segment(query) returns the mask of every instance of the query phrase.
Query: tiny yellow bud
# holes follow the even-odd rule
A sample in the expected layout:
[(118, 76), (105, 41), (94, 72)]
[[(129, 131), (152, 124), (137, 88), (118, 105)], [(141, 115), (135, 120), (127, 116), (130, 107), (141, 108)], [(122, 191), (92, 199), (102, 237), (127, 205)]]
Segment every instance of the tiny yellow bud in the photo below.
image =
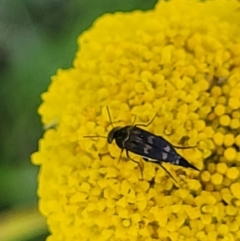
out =
[(221, 115), (225, 114), (226, 110), (226, 107), (224, 105), (220, 104), (218, 104), (214, 109), (215, 114), (218, 116), (223, 116)]
[(207, 169), (208, 167), (208, 170), (210, 173), (214, 173), (216, 169), (216, 165), (213, 163), (209, 163)]
[(230, 204), (231, 202), (233, 197), (232, 194), (231, 194), (229, 189), (228, 188), (225, 188), (221, 189), (222, 200), (223, 199), (226, 203)]
[(223, 145), (224, 137), (224, 135), (220, 132), (218, 132), (213, 135), (213, 140), (215, 143), (215, 144), (219, 146)]
[(235, 140), (234, 139), (234, 135), (232, 134), (226, 134), (224, 137), (224, 144), (226, 147), (231, 146), (233, 145)]
[(232, 216), (236, 214), (237, 212), (237, 208), (231, 205), (227, 205), (226, 208), (226, 212), (227, 214)]
[(203, 214), (202, 216), (201, 214), (201, 219), (204, 225), (209, 224), (212, 222), (212, 216), (207, 214)]
[(205, 198), (205, 203), (210, 205), (211, 206), (215, 204), (216, 203), (216, 199), (213, 195), (209, 194), (207, 194)]
[(200, 131), (203, 130), (205, 126), (206, 126), (205, 121), (201, 120), (197, 120), (195, 123), (195, 128), (198, 130), (196, 131)]
[(221, 96), (217, 99), (217, 103), (220, 104), (226, 105), (227, 101), (226, 97), (225, 96)]
[(206, 126), (203, 131), (205, 134), (206, 132), (207, 137), (210, 138), (214, 135), (214, 131), (212, 127), (208, 126)]
[(122, 221), (123, 226), (125, 227), (129, 227), (131, 223), (129, 219), (126, 219)]
[(202, 213), (212, 213), (213, 210), (212, 206), (208, 205), (204, 205), (204, 207), (203, 205), (201, 209)]
[(229, 98), (228, 104), (234, 111), (234, 109), (238, 109), (240, 107), (240, 103), (239, 98), (234, 97), (230, 97), (232, 98)]
[(202, 206), (205, 200), (204, 201), (204, 197), (200, 196), (197, 196), (194, 200), (195, 204), (199, 206)]
[[(239, 89), (237, 88), (231, 88), (230, 92), (230, 96), (233, 97), (238, 97), (239, 95)], [(234, 83), (231, 81), (231, 80), (230, 78), (230, 82)], [(235, 85), (237, 83), (233, 84)], [(235, 87), (236, 86), (234, 86), (234, 87)]]
[(223, 180), (223, 176), (219, 173), (216, 173), (212, 175), (211, 178), (211, 182), (215, 185), (220, 185), (221, 184)]
[(224, 177), (223, 181), (222, 185), (223, 183), (223, 186), (230, 186), (232, 182), (233, 181), (228, 178), (229, 177)]
[(224, 115), (219, 118), (219, 123), (223, 126), (229, 126), (231, 120), (229, 116), (230, 115)]
[(199, 181), (199, 180), (190, 179), (186, 182), (188, 182), (189, 189), (192, 190), (198, 191), (201, 187), (201, 185)]
[(198, 231), (195, 236), (196, 237), (196, 241), (197, 240), (207, 241), (208, 239), (204, 231)]
[[(239, 225), (237, 221), (234, 221), (230, 223), (229, 223), (228, 227), (229, 225), (229, 230), (233, 232), (237, 232), (235, 231), (239, 230)], [(229, 215), (231, 215), (230, 213)]]
[[(188, 238), (191, 234), (191, 231), (189, 227), (187, 226), (182, 225), (184, 226), (180, 228), (179, 233), (182, 233), (180, 234), (187, 236)], [(175, 239), (176, 241), (180, 239)]]
[(237, 167), (232, 167), (228, 169), (226, 175), (229, 179), (233, 180), (237, 178), (239, 175), (239, 171)]
[(218, 86), (214, 86), (211, 90), (212, 95), (218, 97), (216, 96), (220, 96), (222, 92), (221, 88)]
[(165, 228), (167, 227), (160, 227), (158, 230), (158, 234), (160, 239), (164, 239), (168, 237), (169, 235), (169, 233), (167, 229)]
[(239, 199), (240, 199), (240, 183), (236, 182), (237, 183), (233, 183), (230, 187), (230, 191), (231, 190), (233, 196)]
[(240, 127), (240, 123), (239, 119), (231, 119), (230, 123), (230, 127), (233, 129), (238, 129)]
[(215, 225), (211, 223), (212, 224), (205, 225), (205, 228), (207, 232), (214, 231), (215, 229)]
[(227, 161), (233, 161), (235, 158), (237, 153), (235, 148), (231, 147), (227, 148), (224, 152), (224, 157), (225, 157)]
[(230, 90), (230, 86), (227, 84), (225, 84), (222, 88), (223, 93), (225, 94), (229, 94)]
[(212, 112), (207, 116), (207, 120), (212, 121), (216, 118), (216, 114), (213, 112)]
[(203, 182), (208, 182), (210, 180), (211, 176), (211, 174), (207, 171), (205, 171), (201, 174), (201, 178)]
[(240, 117), (240, 112), (238, 111), (232, 111), (231, 116), (234, 118), (239, 119)]
[(212, 192), (212, 196), (215, 198), (216, 202), (218, 202), (222, 200), (222, 197), (220, 192), (214, 191), (216, 192)]
[(212, 183), (207, 183), (205, 187), (205, 190), (211, 192), (213, 191), (215, 187), (214, 186)]
[(240, 146), (240, 134), (236, 136), (235, 139), (235, 143), (239, 148)]
[(227, 234), (228, 232), (228, 226), (225, 224), (220, 224), (217, 229), (218, 233), (221, 234)]
[(218, 233), (216, 231), (212, 231), (208, 233), (208, 240), (217, 240)]
[(240, 162), (240, 152), (237, 152), (236, 157), (237, 158), (235, 158), (237, 162)]
[(226, 163), (218, 163), (216, 167), (218, 173), (223, 174), (225, 174), (228, 169), (228, 165), (227, 167)]

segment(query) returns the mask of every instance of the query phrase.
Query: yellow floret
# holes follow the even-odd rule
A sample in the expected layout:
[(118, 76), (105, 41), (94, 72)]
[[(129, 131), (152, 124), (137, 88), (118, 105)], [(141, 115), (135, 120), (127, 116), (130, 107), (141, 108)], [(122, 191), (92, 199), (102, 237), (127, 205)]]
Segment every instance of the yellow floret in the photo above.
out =
[(213, 135), (213, 139), (216, 145), (220, 146), (223, 145), (224, 137), (224, 135), (222, 133), (218, 132)]
[(223, 126), (229, 126), (230, 124), (231, 119), (230, 119), (229, 115), (222, 115), (219, 119), (219, 123)]
[(223, 180), (223, 176), (219, 173), (216, 173), (212, 175), (211, 178), (211, 182), (215, 185), (220, 185), (221, 184)]
[(238, 98), (234, 97), (236, 98), (233, 97), (231, 98), (229, 98), (229, 100), (228, 104), (233, 110), (238, 109), (239, 109), (240, 105), (240, 101), (238, 96)]
[(206, 125), (205, 122), (206, 121), (201, 120), (197, 120), (195, 123), (195, 129), (196, 127), (197, 131), (200, 131), (204, 129)]
[(234, 135), (232, 134), (228, 134), (224, 136), (224, 144), (226, 147), (231, 146), (234, 144)]
[(235, 139), (235, 143), (239, 148), (240, 146), (240, 134), (236, 136)]
[(201, 178), (203, 182), (208, 182), (210, 180), (211, 176), (211, 174), (207, 171), (205, 171), (201, 174)]
[[(239, 226), (238, 222), (234, 221), (230, 223), (229, 226), (229, 230), (233, 232), (237, 232), (235, 231), (239, 230)], [(227, 213), (230, 215), (233, 215), (231, 214)], [(227, 209), (228, 211), (228, 208)]]
[(224, 105), (218, 104), (214, 109), (215, 114), (218, 116), (223, 116), (221, 115), (225, 114), (226, 110), (226, 107)]
[[(58, 70), (52, 80), (47, 92), (42, 95), (43, 102), (39, 109), (43, 125), (56, 128), (46, 130), (39, 144), (39, 151), (32, 156), (33, 163), (40, 166), (38, 195), (40, 210), (46, 217), (51, 234), (48, 239), (52, 241), (62, 240), (137, 241), (169, 240), (173, 241), (236, 240), (240, 237), (239, 227), (240, 199), (239, 169), (240, 157), (240, 136), (238, 132), (240, 125), (239, 71), (240, 67), (240, 16), (236, 9), (240, 6), (237, 0), (190, 1), (184, 0), (158, 1), (154, 9), (146, 11), (122, 12), (104, 15), (96, 20), (92, 27), (81, 35), (78, 40), (79, 47), (71, 69)], [(189, 162), (199, 167), (200, 172), (183, 166), (185, 162), (173, 151), (174, 145), (177, 152)], [(115, 132), (111, 144), (107, 138), (113, 127)], [(164, 166), (177, 181), (173, 180), (160, 165)], [(148, 132), (142, 132), (133, 127), (137, 125)], [(152, 157), (147, 160), (133, 153)], [(122, 146), (130, 151), (128, 156)], [(180, 147), (192, 147), (182, 151)], [(154, 122), (147, 124), (156, 115)]]
[(221, 95), (222, 91), (220, 87), (218, 86), (214, 86), (211, 90), (212, 95), (217, 97)]
[(230, 187), (230, 191), (231, 190), (233, 196), (239, 199), (240, 199), (240, 183), (236, 182), (237, 183), (233, 183)]
[(235, 158), (237, 153), (235, 148), (231, 147), (227, 148), (224, 152), (224, 157), (225, 157), (227, 161), (233, 161)]
[(240, 120), (238, 119), (231, 119), (230, 126), (232, 129), (238, 129), (240, 126)]
[(223, 235), (228, 233), (228, 226), (224, 224), (220, 224), (222, 225), (219, 225), (217, 229), (218, 233)]
[(237, 178), (239, 175), (239, 169), (236, 167), (232, 167), (228, 169), (226, 173), (226, 175), (229, 179), (233, 180)]
[(227, 167), (226, 163), (218, 163), (216, 169), (217, 167), (217, 172), (221, 174), (225, 174), (227, 172), (228, 168), (228, 165)]
[(130, 220), (126, 219), (122, 221), (123, 226), (125, 227), (129, 227), (131, 223)]
[(224, 105), (225, 106), (227, 102), (227, 98), (225, 96), (221, 96), (217, 99), (217, 103), (221, 105)]
[(234, 216), (236, 214), (237, 210), (237, 208), (231, 205), (228, 205), (226, 208), (226, 213), (231, 216)]

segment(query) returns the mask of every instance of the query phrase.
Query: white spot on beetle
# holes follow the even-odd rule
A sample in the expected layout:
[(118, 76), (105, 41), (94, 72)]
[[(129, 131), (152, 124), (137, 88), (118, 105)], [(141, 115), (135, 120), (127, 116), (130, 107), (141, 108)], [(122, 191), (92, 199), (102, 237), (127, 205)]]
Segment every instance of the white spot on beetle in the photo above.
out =
[(153, 136), (148, 136), (147, 141), (149, 142), (147, 143), (153, 144), (153, 141), (155, 137)]
[(178, 157), (174, 162), (174, 164), (179, 165), (180, 161), (180, 158), (182, 157)]
[(166, 153), (162, 153), (162, 156), (163, 160), (167, 160), (168, 156), (168, 154)]
[(168, 145), (163, 148), (166, 152), (170, 152), (171, 149), (169, 145)]
[(143, 149), (143, 150), (145, 154), (149, 154), (149, 150), (151, 150), (153, 148), (149, 145), (145, 145)]

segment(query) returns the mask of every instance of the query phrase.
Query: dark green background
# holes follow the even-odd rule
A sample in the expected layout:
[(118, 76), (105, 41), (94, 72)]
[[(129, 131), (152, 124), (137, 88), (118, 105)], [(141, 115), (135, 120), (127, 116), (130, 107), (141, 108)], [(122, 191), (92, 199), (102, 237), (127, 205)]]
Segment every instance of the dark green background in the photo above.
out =
[[(24, 209), (24, 208), (37, 205), (37, 199), (36, 195), (38, 167), (34, 166), (30, 163), (30, 154), (37, 150), (38, 140), (43, 134), (40, 118), (37, 113), (37, 109), (41, 102), (40, 94), (46, 90), (50, 82), (50, 77), (55, 74), (57, 68), (67, 68), (71, 66), (77, 48), (76, 41), (79, 34), (84, 30), (90, 27), (94, 20), (105, 12), (127, 11), (131, 11), (135, 9), (148, 9), (153, 8), (157, 0), (123, 0), (119, 1), (107, 0), (43, 0), (39, 1), (31, 0), (1, 0), (0, 5), (0, 122), (0, 134), (1, 138), (0, 147), (0, 220), (5, 213), (15, 209)], [(47, 234), (32, 236), (29, 240), (44, 240)]]

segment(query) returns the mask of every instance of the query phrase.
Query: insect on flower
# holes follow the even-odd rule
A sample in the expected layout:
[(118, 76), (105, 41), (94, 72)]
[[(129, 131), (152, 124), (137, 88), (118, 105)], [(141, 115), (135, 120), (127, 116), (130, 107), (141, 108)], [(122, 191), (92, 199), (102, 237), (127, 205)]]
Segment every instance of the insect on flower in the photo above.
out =
[(121, 150), (119, 161), (120, 161), (122, 154), (125, 149), (126, 155), (128, 159), (138, 164), (141, 171), (141, 176), (143, 171), (139, 162), (130, 157), (129, 152), (136, 154), (142, 157), (144, 161), (153, 163), (157, 164), (162, 167), (167, 174), (176, 182), (174, 178), (169, 172), (161, 163), (164, 162), (175, 165), (190, 168), (198, 171), (200, 170), (188, 162), (185, 158), (178, 154), (175, 149), (187, 149), (193, 147), (175, 146), (173, 145), (163, 138), (141, 128), (139, 127), (147, 127), (153, 122), (157, 115), (157, 113), (148, 124), (135, 124), (135, 119), (133, 124), (121, 127), (119, 126), (114, 127), (113, 124), (108, 106), (107, 111), (112, 128), (107, 137), (103, 136), (83, 136), (86, 138), (96, 138), (94, 137), (106, 138), (110, 145), (115, 139), (116, 144)]

